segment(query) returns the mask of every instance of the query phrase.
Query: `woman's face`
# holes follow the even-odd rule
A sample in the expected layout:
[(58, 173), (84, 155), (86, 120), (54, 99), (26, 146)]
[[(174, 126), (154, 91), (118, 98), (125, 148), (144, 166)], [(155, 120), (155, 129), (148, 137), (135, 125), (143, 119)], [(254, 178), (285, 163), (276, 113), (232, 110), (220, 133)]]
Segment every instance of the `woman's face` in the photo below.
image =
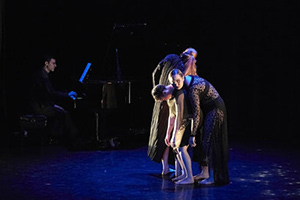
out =
[(177, 74), (173, 76), (172, 77), (172, 81), (175, 85), (178, 90), (182, 88), (184, 83), (184, 77), (180, 76), (182, 75)]

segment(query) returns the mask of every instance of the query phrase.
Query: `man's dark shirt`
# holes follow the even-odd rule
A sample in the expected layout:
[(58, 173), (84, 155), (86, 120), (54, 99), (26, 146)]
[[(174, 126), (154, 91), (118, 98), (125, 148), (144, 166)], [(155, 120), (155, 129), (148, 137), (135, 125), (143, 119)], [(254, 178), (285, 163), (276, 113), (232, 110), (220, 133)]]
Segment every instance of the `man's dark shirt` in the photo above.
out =
[(42, 69), (37, 71), (34, 75), (34, 79), (31, 97), (32, 101), (32, 103), (37, 104), (40, 106), (42, 105), (47, 106), (52, 106), (55, 104), (55, 100), (59, 98), (63, 98), (68, 97), (68, 93), (66, 92), (55, 91), (50, 81), (48, 73), (42, 68)]

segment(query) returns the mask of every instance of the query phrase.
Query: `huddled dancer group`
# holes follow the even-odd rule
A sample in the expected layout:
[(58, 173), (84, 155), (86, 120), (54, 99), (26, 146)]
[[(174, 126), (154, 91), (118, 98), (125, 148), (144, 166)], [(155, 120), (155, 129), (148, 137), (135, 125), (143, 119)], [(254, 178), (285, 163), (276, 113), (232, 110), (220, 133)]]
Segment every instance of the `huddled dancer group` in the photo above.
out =
[[(148, 155), (151, 160), (162, 163), (162, 175), (165, 176), (171, 174), (170, 164), (175, 166), (174, 176), (172, 180), (176, 184), (193, 184), (195, 183), (207, 185), (223, 185), (229, 183), (228, 164), (229, 153), (228, 150), (228, 140), (227, 119), (226, 106), (221, 96), (212, 84), (197, 74), (196, 58), (198, 53), (194, 48), (188, 48), (179, 55), (173, 54), (167, 55), (157, 66), (153, 72), (153, 84), (152, 95), (155, 101), (153, 110), (148, 148)], [(196, 175), (193, 174), (192, 161), (196, 161), (199, 165), (200, 173)], [(193, 148), (192, 157), (187, 148)]]

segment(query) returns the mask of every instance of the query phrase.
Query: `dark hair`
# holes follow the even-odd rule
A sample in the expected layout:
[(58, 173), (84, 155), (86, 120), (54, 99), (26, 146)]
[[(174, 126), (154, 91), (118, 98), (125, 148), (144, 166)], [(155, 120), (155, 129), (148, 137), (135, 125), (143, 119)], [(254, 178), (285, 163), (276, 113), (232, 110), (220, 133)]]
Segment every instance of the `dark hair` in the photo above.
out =
[(187, 52), (186, 52), (182, 54), (181, 53), (181, 57), (183, 64), (184, 62), (184, 68), (185, 68), (184, 73), (185, 77), (187, 75), (197, 75), (197, 67), (195, 63), (196, 63), (196, 60), (193, 55)]
[(47, 62), (45, 61), (50, 62), (51, 59), (55, 59), (55, 56), (54, 56), (50, 54), (45, 54), (43, 57), (43, 62)]
[(190, 59), (191, 55), (191, 54), (184, 52), (186, 53), (182, 53), (180, 56), (180, 57), (184, 64)]
[(157, 85), (152, 89), (151, 93), (153, 97), (156, 101), (160, 101), (162, 99), (163, 95), (163, 91), (164, 91), (166, 87), (163, 85)]
[(184, 77), (184, 75), (182, 71), (178, 69), (173, 69), (169, 74), (169, 79), (170, 79), (174, 76), (178, 74), (179, 75), (182, 77)]
[(190, 47), (186, 49), (180, 56), (183, 56), (184, 54), (193, 56), (195, 59), (197, 57), (198, 53), (194, 48)]

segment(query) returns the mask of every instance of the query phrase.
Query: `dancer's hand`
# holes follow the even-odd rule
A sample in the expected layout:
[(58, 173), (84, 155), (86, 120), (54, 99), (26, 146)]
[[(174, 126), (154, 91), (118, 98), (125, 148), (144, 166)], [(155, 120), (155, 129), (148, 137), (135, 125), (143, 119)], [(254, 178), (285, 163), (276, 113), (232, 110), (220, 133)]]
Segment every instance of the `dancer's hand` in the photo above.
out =
[(189, 141), (189, 145), (192, 147), (195, 147), (196, 145), (195, 137), (190, 137)]
[(169, 137), (166, 137), (165, 139), (165, 143), (167, 146), (171, 146), (170, 145)]
[(176, 148), (176, 141), (175, 136), (172, 136), (170, 143), (170, 145), (172, 148)]
[(74, 100), (76, 100), (77, 96), (77, 93), (73, 91), (72, 91), (68, 93), (68, 96), (72, 98)]
[(173, 148), (173, 150), (175, 154), (179, 154), (179, 152), (178, 148)]

